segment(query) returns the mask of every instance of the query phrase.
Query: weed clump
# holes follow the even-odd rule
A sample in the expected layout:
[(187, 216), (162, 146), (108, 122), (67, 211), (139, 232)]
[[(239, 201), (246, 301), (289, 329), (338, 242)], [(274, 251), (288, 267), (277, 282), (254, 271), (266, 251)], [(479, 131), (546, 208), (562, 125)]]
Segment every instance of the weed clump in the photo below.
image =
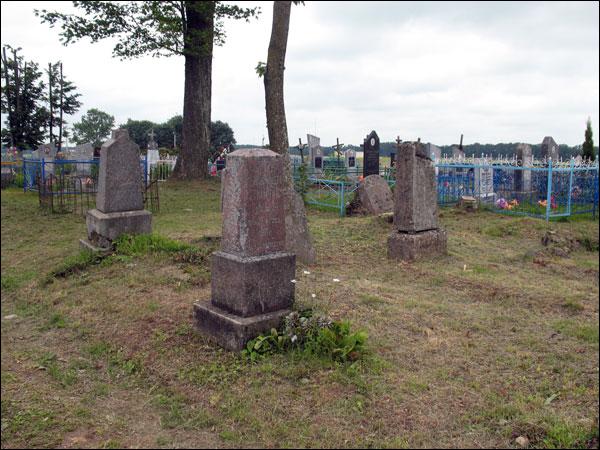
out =
[(333, 321), (329, 317), (313, 314), (312, 310), (308, 309), (298, 312), (291, 312), (284, 320), (284, 324), (280, 330), (272, 329), (270, 334), (259, 336), (248, 342), (242, 354), (252, 361), (259, 359), (267, 354), (280, 353), (295, 350), (305, 354), (326, 357), (339, 362), (358, 360), (365, 350), (365, 346), (368, 336), (366, 332), (362, 331), (351, 332), (350, 321)]

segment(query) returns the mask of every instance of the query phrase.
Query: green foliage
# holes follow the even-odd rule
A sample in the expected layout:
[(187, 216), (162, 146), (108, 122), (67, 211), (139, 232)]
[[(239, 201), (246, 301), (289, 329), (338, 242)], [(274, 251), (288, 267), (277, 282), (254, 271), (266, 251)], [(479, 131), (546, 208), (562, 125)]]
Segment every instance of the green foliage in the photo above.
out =
[[(87, 37), (94, 43), (107, 38), (116, 41), (113, 51), (113, 56), (123, 59), (140, 57), (147, 54), (156, 57), (178, 55), (200, 54), (207, 51), (207, 43), (221, 45), (224, 41), (223, 18), (248, 19), (259, 14), (259, 8), (244, 8), (219, 2), (181, 2), (147, 1), (116, 2), (102, 1), (74, 1), (73, 6), (78, 9), (78, 14), (67, 14), (42, 10), (35, 10), (35, 14), (51, 26), (59, 25), (61, 29), (61, 41), (66, 45)], [(194, 27), (195, 23), (189, 18), (199, 18), (203, 21), (214, 21), (214, 30), (210, 30)], [(191, 46), (196, 41), (200, 42), (198, 47)]]
[[(143, 149), (148, 147), (149, 138), (148, 133), (154, 129), (156, 143), (162, 148), (172, 148), (174, 143), (174, 133), (177, 145), (181, 145), (182, 139), (183, 119), (181, 115), (177, 115), (162, 123), (157, 123), (147, 120), (136, 120), (128, 119), (126, 123), (120, 125), (120, 128), (124, 128), (128, 130), (131, 139)], [(210, 148), (213, 153), (221, 146), (236, 143), (233, 130), (228, 123), (217, 120), (216, 122), (211, 122), (211, 143)]]
[(308, 181), (307, 166), (303, 162), (298, 168), (298, 178), (296, 182), (297, 186), (296, 191), (299, 192), (304, 200), (305, 196), (308, 191), (309, 184)]
[(299, 312), (293, 312), (285, 318), (283, 326), (281, 330), (272, 329), (270, 334), (259, 336), (247, 343), (246, 347), (242, 352), (249, 360), (255, 361), (267, 354), (280, 353), (292, 350), (296, 350), (306, 354), (326, 357), (339, 362), (358, 360), (365, 349), (365, 345), (368, 337), (365, 331), (351, 332), (351, 324), (346, 321), (333, 321), (327, 317), (312, 314), (312, 310), (306, 310)]
[[(11, 145), (11, 139), (15, 146), (20, 149), (34, 148), (43, 143), (45, 130), (48, 118), (48, 111), (45, 105), (44, 91), (46, 87), (38, 64), (31, 61), (25, 61), (23, 57), (17, 54), (21, 49), (5, 45), (3, 51), (8, 50), (13, 56), (2, 57), (2, 65), (1, 112), (6, 115), (5, 126), (1, 133), (2, 142)], [(5, 71), (8, 71), (8, 86), (6, 82)]]
[(79, 273), (89, 267), (98, 264), (102, 261), (103, 257), (102, 255), (88, 251), (81, 251), (79, 254), (69, 257), (55, 269), (51, 271), (45, 281), (47, 283), (51, 281), (55, 278), (64, 278), (75, 273)]
[(257, 66), (255, 68), (256, 73), (258, 74), (259, 78), (264, 76), (266, 74), (266, 70), (267, 68), (266, 63), (261, 61), (262, 62), (258, 62)]
[(111, 131), (114, 127), (115, 120), (114, 116), (97, 109), (93, 108), (88, 110), (78, 123), (73, 124), (74, 132), (73, 139), (78, 144), (83, 144), (89, 142), (95, 147), (99, 147), (110, 135)]
[[(54, 64), (50, 63), (45, 71), (48, 78), (48, 91), (45, 96), (45, 100), (49, 106), (49, 112), (52, 111), (52, 117), (48, 114), (48, 122), (47, 127), (50, 141), (54, 142), (58, 142), (59, 133), (54, 133), (54, 127), (63, 127), (62, 139), (66, 138), (66, 133), (64, 129), (65, 122), (64, 115), (71, 115), (78, 111), (81, 104), (79, 100), (80, 94), (76, 92), (76, 87), (73, 82), (67, 80), (63, 73), (61, 77), (62, 65), (60, 61)], [(62, 124), (61, 123), (61, 110), (63, 115)]]
[(118, 239), (114, 241), (115, 249), (117, 254), (129, 256), (137, 256), (150, 253), (157, 253), (161, 252), (172, 253), (191, 249), (190, 245), (183, 243), (154, 234), (126, 235), (120, 235)]
[(582, 152), (581, 156), (585, 159), (595, 161), (596, 156), (594, 147), (593, 142), (593, 134), (592, 129), (591, 120), (589, 117), (586, 124), (585, 136), (585, 140), (582, 146)]

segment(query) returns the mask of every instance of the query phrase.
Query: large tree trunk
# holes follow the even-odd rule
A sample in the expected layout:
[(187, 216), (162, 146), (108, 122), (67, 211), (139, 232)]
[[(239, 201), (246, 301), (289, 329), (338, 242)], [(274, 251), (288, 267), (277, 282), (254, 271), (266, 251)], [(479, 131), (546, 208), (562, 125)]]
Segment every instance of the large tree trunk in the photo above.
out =
[(185, 56), (185, 75), (182, 142), (181, 150), (174, 169), (173, 175), (179, 178), (190, 179), (207, 178), (210, 140), (211, 104), (211, 82), (215, 2), (208, 2), (185, 1), (186, 25), (184, 50)]
[(295, 191), (294, 186), (288, 149), (289, 146), (284, 101), (284, 76), (285, 62), (291, 7), (291, 1), (274, 1), (272, 32), (268, 52), (267, 65), (264, 78), (266, 110), (270, 149), (285, 156), (285, 169), (287, 184), (285, 205), (286, 225), (286, 249), (295, 254), (300, 261), (310, 264), (315, 262), (316, 256), (306, 218), (306, 213), (301, 196)]

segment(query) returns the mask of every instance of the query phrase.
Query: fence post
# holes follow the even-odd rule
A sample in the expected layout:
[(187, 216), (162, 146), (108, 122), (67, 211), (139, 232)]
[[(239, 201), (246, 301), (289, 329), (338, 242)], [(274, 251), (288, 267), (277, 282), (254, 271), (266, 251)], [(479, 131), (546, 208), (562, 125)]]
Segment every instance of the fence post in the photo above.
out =
[(552, 190), (552, 158), (548, 158), (548, 168), (547, 175), (548, 173), (547, 188), (547, 192), (546, 217), (546, 221), (548, 222), (549, 220), (551, 208)]
[(567, 212), (570, 217), (571, 214), (571, 206), (572, 186), (573, 181), (574, 165), (574, 159), (575, 158), (571, 157), (570, 163), (570, 167), (569, 188), (569, 194), (568, 199)]
[(343, 180), (341, 183), (341, 195), (339, 196), (340, 200), (340, 215), (342, 218), (345, 214), (345, 183)]
[[(41, 158), (41, 178), (40, 182), (43, 184), (45, 180), (45, 158)], [(38, 186), (38, 189), (40, 189), (40, 186)]]

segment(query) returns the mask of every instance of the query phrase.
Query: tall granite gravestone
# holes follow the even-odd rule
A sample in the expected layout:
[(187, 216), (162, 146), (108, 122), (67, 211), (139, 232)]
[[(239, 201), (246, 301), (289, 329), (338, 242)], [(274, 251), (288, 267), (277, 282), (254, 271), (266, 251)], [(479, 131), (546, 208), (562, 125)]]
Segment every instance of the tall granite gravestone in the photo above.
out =
[(241, 350), (247, 341), (266, 331), (278, 326), (283, 317), (289, 313), (294, 300), (295, 254), (285, 253), (285, 224), (284, 201), (285, 191), (284, 157), (266, 149), (242, 149), (227, 155), (227, 166), (222, 179), (223, 214), (221, 251), (213, 253), (211, 279), (211, 301), (194, 303), (195, 322), (199, 330), (216, 340), (221, 346), (234, 351)]
[(531, 171), (524, 168), (532, 167), (533, 163), (532, 147), (528, 144), (518, 143), (516, 149), (517, 165), (525, 169), (519, 169), (514, 170), (514, 189), (516, 193), (531, 193), (532, 189), (531, 177)]
[(553, 162), (558, 162), (560, 157), (559, 151), (559, 147), (558, 145), (551, 136), (546, 136), (543, 140), (541, 146), (541, 153), (542, 159), (547, 160), (551, 157)]
[(379, 161), (380, 141), (377, 132), (373, 131), (365, 138), (363, 148), (364, 153), (363, 158), (363, 177), (366, 177), (370, 175), (379, 175)]
[(445, 231), (438, 227), (437, 214), (437, 190), (434, 166), (423, 144), (406, 142), (399, 145), (396, 168), (396, 185), (394, 195), (394, 229), (388, 240), (388, 254), (389, 258), (411, 261), (419, 258), (446, 253), (447, 245), (447, 236)]
[(307, 134), (307, 140), (309, 149), (310, 165), (314, 172), (315, 173), (322, 173), (323, 169), (323, 161), (324, 157), (322, 149), (320, 145), (320, 138), (309, 134)]
[(96, 201), (96, 208), (88, 211), (86, 217), (88, 240), (80, 240), (83, 247), (93, 250), (106, 250), (112, 248), (112, 242), (122, 234), (135, 234), (152, 233), (152, 213), (144, 209), (142, 189), (143, 177), (139, 156), (139, 146), (129, 138), (127, 129), (113, 130), (111, 138), (102, 145), (100, 152), (100, 165), (98, 179), (98, 189)]

